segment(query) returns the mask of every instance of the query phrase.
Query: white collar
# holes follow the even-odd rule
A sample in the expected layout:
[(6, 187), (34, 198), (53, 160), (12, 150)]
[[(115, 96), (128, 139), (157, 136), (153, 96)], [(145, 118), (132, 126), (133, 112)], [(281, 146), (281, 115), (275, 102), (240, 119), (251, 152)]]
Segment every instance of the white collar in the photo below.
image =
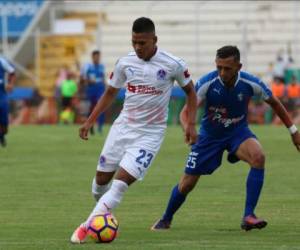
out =
[[(240, 79), (240, 70), (238, 73), (238, 76), (235, 83), (233, 87), (235, 87)], [(225, 87), (225, 85), (223, 81), (222, 80), (218, 74), (218, 78), (221, 84)]]

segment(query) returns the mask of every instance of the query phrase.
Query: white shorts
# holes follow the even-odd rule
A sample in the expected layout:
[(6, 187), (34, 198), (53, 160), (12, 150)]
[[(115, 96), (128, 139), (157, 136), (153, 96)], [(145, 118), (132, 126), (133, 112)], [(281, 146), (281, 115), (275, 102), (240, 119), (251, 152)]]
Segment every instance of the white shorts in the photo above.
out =
[(124, 169), (131, 175), (137, 179), (142, 180), (155, 157), (159, 150), (164, 138), (164, 134), (159, 133), (157, 134), (144, 133), (126, 129), (120, 124), (114, 124), (111, 128), (105, 142), (104, 146), (100, 155), (97, 167), (97, 171), (108, 172), (115, 172), (120, 166)]

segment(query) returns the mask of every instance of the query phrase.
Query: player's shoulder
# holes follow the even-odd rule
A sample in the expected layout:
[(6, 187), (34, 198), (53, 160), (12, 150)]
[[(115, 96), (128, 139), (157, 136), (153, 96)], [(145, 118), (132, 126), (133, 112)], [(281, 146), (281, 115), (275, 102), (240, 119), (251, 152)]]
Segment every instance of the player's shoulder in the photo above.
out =
[(0, 63), (2, 64), (4, 64), (7, 63), (5, 64), (9, 63), (7, 59), (5, 57), (1, 56), (0, 56)]
[(160, 61), (161, 60), (178, 67), (178, 66), (183, 67), (184, 67), (186, 63), (185, 62), (182, 58), (176, 56), (171, 53), (168, 52), (164, 50), (159, 49), (157, 53), (158, 53), (158, 57)]
[(3, 56), (0, 56), (0, 66), (6, 70), (7, 71), (11, 73), (15, 71), (15, 66), (7, 59)]
[(261, 81), (261, 79), (253, 74), (250, 73), (245, 71), (240, 71), (240, 80), (244, 81), (248, 83), (260, 83)]
[(217, 70), (214, 70), (200, 77), (197, 81), (195, 87), (196, 91), (198, 91), (200, 89), (207, 91), (212, 84), (218, 80), (218, 74)]
[(137, 56), (135, 52), (133, 51), (132, 51), (127, 54), (118, 58), (116, 61), (115, 65), (123, 65), (129, 63), (127, 62), (135, 61), (137, 58)]
[(219, 71), (215, 70), (213, 71), (212, 71), (202, 76), (198, 79), (197, 83), (203, 85), (203, 84), (212, 83), (218, 79), (218, 72)]

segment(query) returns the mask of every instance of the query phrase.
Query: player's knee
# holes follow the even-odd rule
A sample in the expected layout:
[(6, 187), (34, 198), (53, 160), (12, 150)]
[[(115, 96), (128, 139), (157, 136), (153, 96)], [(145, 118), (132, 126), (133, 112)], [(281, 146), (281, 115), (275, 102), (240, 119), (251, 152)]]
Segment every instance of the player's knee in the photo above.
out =
[(109, 183), (112, 177), (112, 176), (108, 174), (104, 174), (101, 172), (96, 172), (96, 184), (99, 185), (105, 185)]
[(252, 156), (251, 162), (251, 166), (258, 168), (263, 168), (265, 163), (265, 156), (263, 152), (260, 152), (256, 153), (256, 154)]
[(183, 194), (187, 194), (192, 191), (195, 186), (196, 183), (189, 181), (182, 181), (184, 182), (180, 182), (178, 188), (179, 192)]

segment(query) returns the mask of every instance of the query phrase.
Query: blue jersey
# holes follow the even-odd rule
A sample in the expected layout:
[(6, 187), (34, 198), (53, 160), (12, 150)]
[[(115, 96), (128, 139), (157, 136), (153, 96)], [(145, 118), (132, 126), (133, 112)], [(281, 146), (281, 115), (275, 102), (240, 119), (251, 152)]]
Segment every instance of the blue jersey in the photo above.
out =
[(0, 58), (0, 100), (2, 100), (2, 101), (7, 99), (7, 94), (5, 89), (6, 79), (6, 73), (14, 73), (15, 70), (14, 69), (12, 66), (5, 58), (1, 57)]
[(230, 136), (239, 131), (239, 130), (248, 126), (247, 120), (248, 106), (249, 100), (254, 96), (267, 100), (272, 96), (271, 90), (258, 78), (248, 73), (241, 71), (239, 73), (236, 81), (234, 87), (230, 88), (226, 87), (219, 76), (217, 70), (207, 74), (198, 80), (196, 84), (196, 91), (199, 99), (205, 101), (205, 112), (201, 122), (200, 135), (205, 135), (215, 137), (223, 137)]
[(105, 69), (103, 64), (93, 64), (89, 63), (84, 66), (82, 74), (85, 79), (95, 81), (95, 83), (92, 83), (88, 85), (87, 89), (87, 93), (88, 97), (93, 97), (91, 96), (100, 97), (103, 92), (104, 92), (105, 86)]

